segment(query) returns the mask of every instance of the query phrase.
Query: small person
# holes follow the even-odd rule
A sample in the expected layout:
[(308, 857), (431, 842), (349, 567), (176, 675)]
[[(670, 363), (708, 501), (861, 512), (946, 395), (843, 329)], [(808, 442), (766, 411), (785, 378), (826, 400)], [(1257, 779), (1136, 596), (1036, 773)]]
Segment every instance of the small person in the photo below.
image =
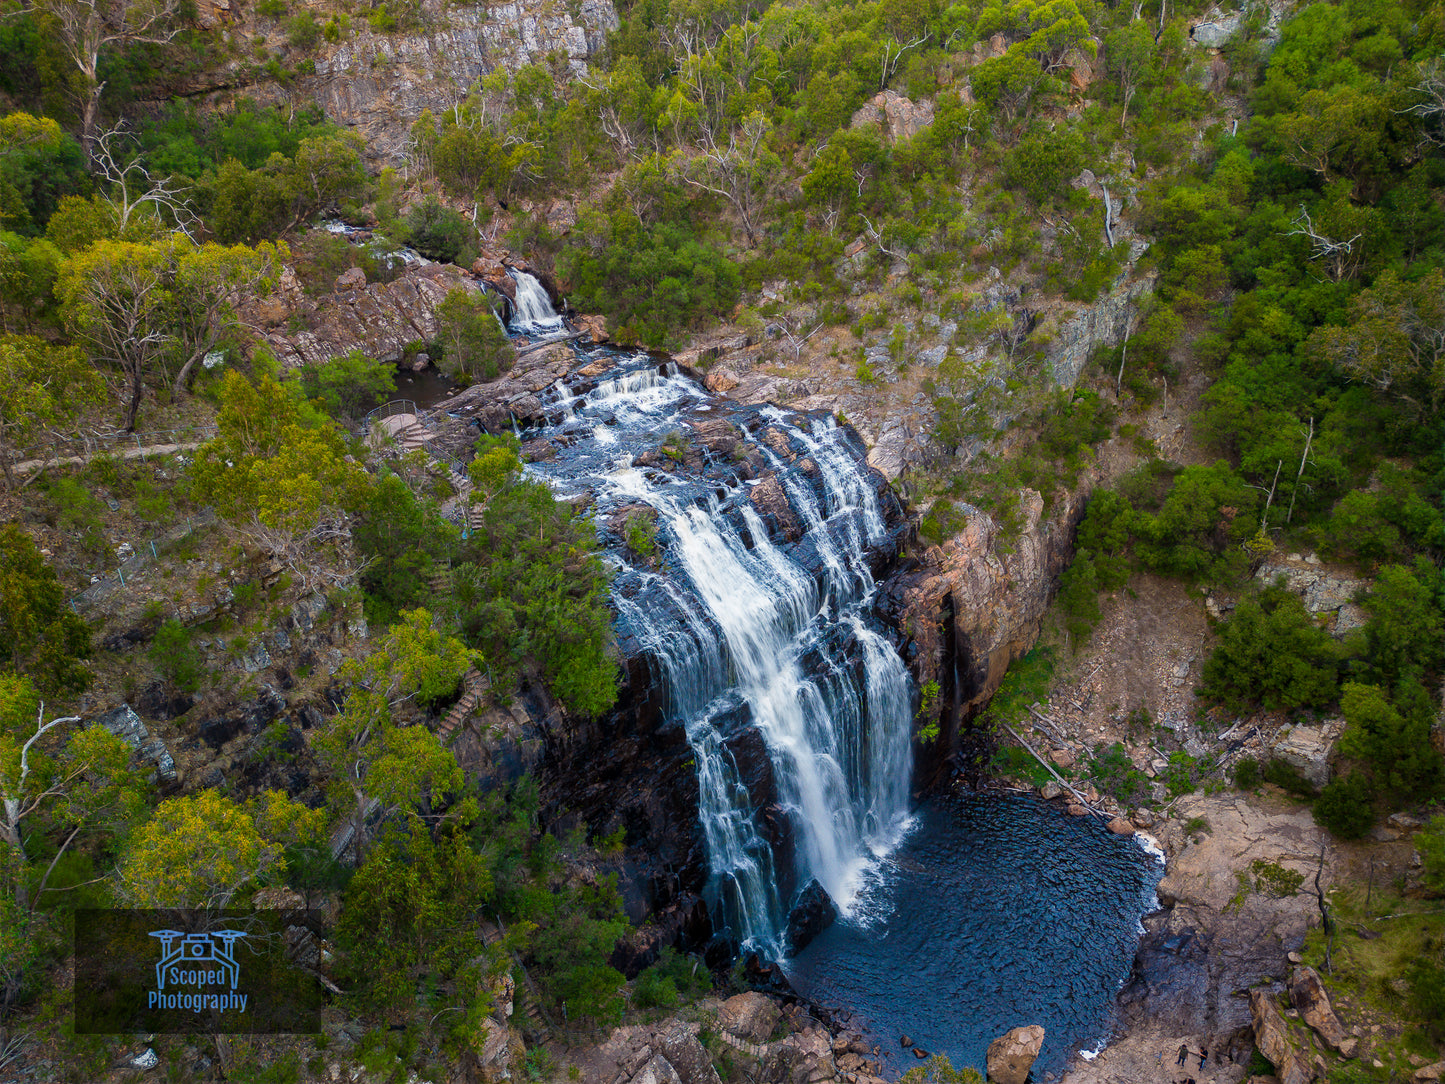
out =
[(1190, 1052), (1186, 1044), (1181, 1044), (1178, 1052), (1176, 1064), (1181, 1067), (1186, 1065)]
[(1199, 1069), (1201, 1070), (1204, 1068), (1208, 1053), (1207, 1048), (1202, 1047), (1198, 1055), (1199, 1061)]

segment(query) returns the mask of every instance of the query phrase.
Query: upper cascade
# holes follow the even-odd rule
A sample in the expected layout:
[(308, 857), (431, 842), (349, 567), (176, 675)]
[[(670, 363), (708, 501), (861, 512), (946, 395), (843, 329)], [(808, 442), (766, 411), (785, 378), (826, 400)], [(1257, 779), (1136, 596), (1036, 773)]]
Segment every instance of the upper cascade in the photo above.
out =
[[(527, 442), (546, 440), (556, 452), (529, 467), (564, 497), (591, 493), (601, 541), (612, 546), (617, 635), (627, 657), (643, 660), (665, 724), (681, 725), (695, 757), (713, 923), (732, 941), (778, 958), (789, 953), (784, 930), (798, 891), (816, 880), (846, 915), (872, 870), (908, 827), (913, 687), (906, 668), (871, 612), (877, 570), (896, 548), (898, 515), (856, 436), (827, 414), (741, 407), (711, 396), (673, 364), (637, 354), (594, 382), (574, 373), (544, 394), (545, 423), (521, 434)], [(628, 545), (628, 525), (640, 517), (651, 524), (653, 557), (644, 558)]]
[(512, 268), (511, 275), (515, 283), (515, 298), (514, 309), (510, 322), (510, 329), (513, 333), (530, 335), (555, 333), (564, 330), (564, 320), (555, 310), (547, 291), (536, 277), (524, 271)]

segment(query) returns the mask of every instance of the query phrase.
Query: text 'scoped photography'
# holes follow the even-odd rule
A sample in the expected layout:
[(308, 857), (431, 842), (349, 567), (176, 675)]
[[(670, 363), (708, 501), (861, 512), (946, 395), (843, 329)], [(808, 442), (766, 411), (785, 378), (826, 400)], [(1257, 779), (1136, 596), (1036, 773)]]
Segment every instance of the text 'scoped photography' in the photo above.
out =
[(321, 980), (316, 968), (323, 951), (314, 931), (322, 927), (308, 911), (288, 911), (94, 909), (77, 911), (75, 931), (75, 1029), (78, 1034), (153, 1033), (313, 1033), (319, 1030)]

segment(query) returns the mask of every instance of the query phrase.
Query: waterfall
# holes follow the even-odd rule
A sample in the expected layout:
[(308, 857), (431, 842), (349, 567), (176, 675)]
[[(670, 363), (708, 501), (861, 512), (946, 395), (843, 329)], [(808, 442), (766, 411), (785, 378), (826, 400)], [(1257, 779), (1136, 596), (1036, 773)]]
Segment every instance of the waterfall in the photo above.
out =
[(535, 334), (548, 334), (563, 330), (563, 321), (553, 308), (549, 295), (538, 279), (529, 273), (513, 268), (510, 273), (515, 283), (515, 303), (511, 323), (512, 330), (516, 333)]
[[(809, 417), (771, 408), (750, 412), (739, 428), (780, 486), (803, 533), (793, 544), (768, 525), (750, 497), (763, 478), (740, 477), (733, 465), (711, 457), (703, 478), (673, 467), (670, 457), (657, 455), (659, 439), (721, 405), (675, 367), (639, 356), (619, 373), (577, 392), (559, 384), (547, 393), (549, 426), (566, 449), (553, 460), (532, 466), (559, 491), (594, 492), (599, 521), (608, 511), (644, 505), (655, 511), (661, 557), (655, 568), (624, 564), (612, 584), (619, 636), (645, 655), (666, 696), (667, 715), (682, 724), (693, 752), (699, 780), (699, 817), (709, 862), (708, 895), (716, 923), (740, 943), (780, 957), (791, 903), (782, 886), (804, 887), (815, 878), (847, 916), (872, 867), (900, 841), (908, 823), (912, 687), (905, 665), (868, 617), (875, 588), (867, 552), (886, 540), (885, 516), (856, 438), (825, 416)], [(778, 815), (790, 826), (788, 854), (774, 852)], [(773, 793), (761, 798), (749, 788), (769, 774)], [(760, 736), (768, 764), (759, 766), (750, 727)]]

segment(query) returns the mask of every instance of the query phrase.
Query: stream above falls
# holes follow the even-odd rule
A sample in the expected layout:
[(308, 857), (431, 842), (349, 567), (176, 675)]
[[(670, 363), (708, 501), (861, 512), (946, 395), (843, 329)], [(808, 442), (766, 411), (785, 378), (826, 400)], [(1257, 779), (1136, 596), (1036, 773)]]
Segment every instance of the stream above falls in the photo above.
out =
[(1111, 835), (1093, 817), (1073, 817), (1033, 797), (984, 795), (932, 799), (917, 809), (915, 830), (879, 869), (876, 881), (855, 905), (853, 916), (838, 921), (783, 967), (793, 987), (817, 1004), (851, 1013), (851, 1022), (877, 1043), (892, 1077), (917, 1063), (913, 1050), (901, 1047), (900, 1036), (909, 1036), (916, 1047), (983, 1071), (988, 1043), (1015, 1027), (1041, 1023), (1046, 1039), (1033, 1071), (1035, 1081), (1060, 1072), (1073, 1051), (1095, 1051), (1109, 1039), (1116, 996), (1130, 972), (1145, 915), (1158, 907), (1155, 889), (1164, 871), (1161, 860), (1135, 840)]

